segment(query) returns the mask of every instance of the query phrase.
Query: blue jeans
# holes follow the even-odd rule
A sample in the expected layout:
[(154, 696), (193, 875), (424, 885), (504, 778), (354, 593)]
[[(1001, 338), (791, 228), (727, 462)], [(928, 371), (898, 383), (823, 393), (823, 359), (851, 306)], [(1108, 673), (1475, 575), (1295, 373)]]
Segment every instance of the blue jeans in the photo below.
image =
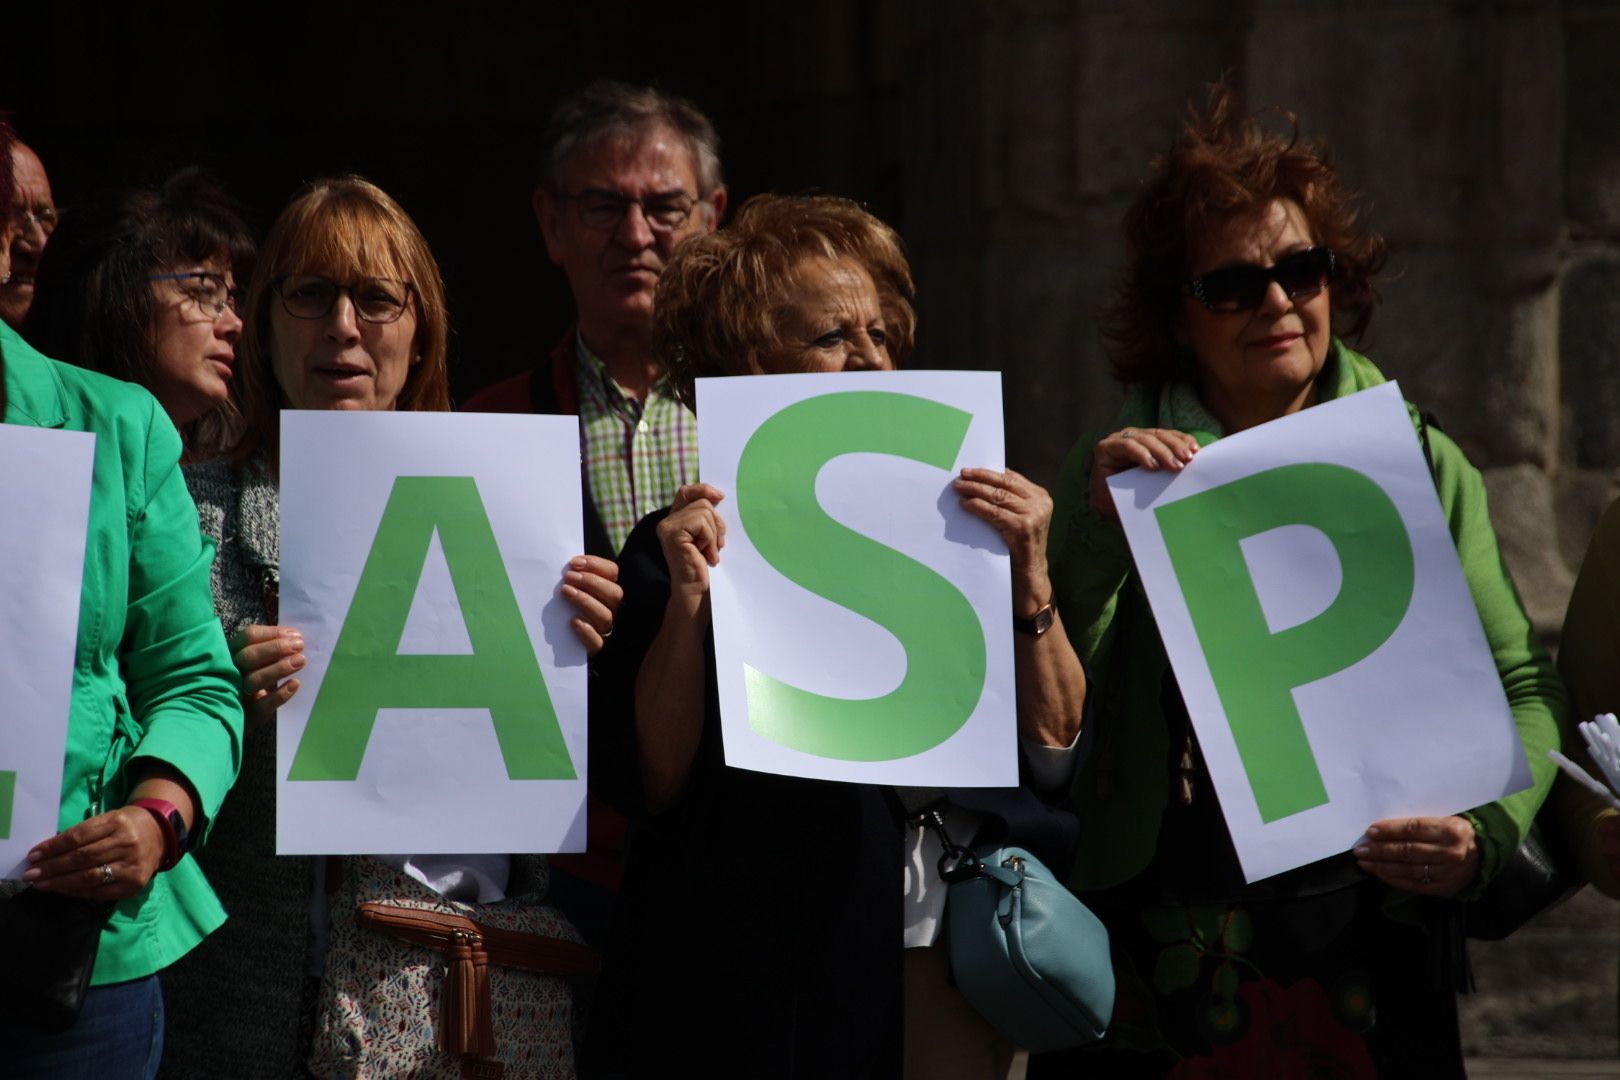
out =
[(87, 993), (78, 1023), (68, 1031), (57, 1034), (40, 1032), (8, 1016), (0, 1016), (0, 1078), (37, 1078), (53, 1080), (150, 1080), (155, 1076), (162, 1054), (164, 1011), (158, 978), (154, 975), (142, 979), (91, 988)]

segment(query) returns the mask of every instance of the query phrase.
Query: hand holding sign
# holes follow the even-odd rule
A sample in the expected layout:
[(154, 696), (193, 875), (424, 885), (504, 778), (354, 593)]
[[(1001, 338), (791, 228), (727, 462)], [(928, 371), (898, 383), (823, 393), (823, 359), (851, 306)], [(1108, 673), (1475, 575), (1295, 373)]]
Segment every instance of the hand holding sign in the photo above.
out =
[(1001, 535), (1009, 550), (1014, 590), (1013, 609), (1017, 615), (1026, 616), (1049, 601), (1051, 593), (1045, 553), (1054, 505), (1049, 492), (1016, 472), (970, 467), (962, 470), (952, 487), (961, 498), (961, 508), (983, 520)]
[(300, 631), (288, 626), (249, 625), (234, 633), (229, 641), (233, 662), (242, 676), (248, 723), (254, 727), (270, 719), (299, 689), (300, 683), (293, 675), (305, 666), (304, 641)]
[(599, 652), (612, 632), (614, 618), (624, 593), (618, 584), (618, 566), (613, 560), (593, 555), (580, 555), (571, 560), (561, 588), (562, 597), (574, 606), (577, 613), (570, 619), (570, 625), (585, 647), (588, 657)]
[(659, 540), (670, 568), (672, 595), (679, 598), (689, 612), (695, 612), (707, 598), (709, 587), (709, 568), (718, 564), (720, 551), (725, 546), (725, 522), (716, 509), (725, 498), (725, 493), (712, 485), (700, 483), (680, 487), (672, 504), (670, 513), (658, 527)]
[(1479, 869), (1481, 851), (1474, 825), (1459, 816), (1383, 820), (1369, 827), (1364, 841), (1355, 847), (1354, 853), (1361, 868), (1393, 887), (1433, 896), (1453, 897), (1472, 882)]
[(1164, 428), (1131, 428), (1127, 427), (1098, 441), (1094, 449), (1090, 489), (1090, 502), (1093, 509), (1108, 520), (1119, 520), (1108, 481), (1109, 477), (1132, 468), (1140, 467), (1153, 472), (1161, 468), (1176, 473), (1191, 462), (1198, 449), (1197, 440), (1185, 432)]

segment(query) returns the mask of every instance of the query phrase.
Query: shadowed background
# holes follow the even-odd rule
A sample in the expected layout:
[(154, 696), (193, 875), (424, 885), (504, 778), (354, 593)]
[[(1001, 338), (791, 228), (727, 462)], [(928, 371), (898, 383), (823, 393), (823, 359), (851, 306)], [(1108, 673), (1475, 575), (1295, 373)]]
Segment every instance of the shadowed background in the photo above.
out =
[[(1392, 251), (1381, 305), (1362, 348), (1483, 467), (1503, 550), (1539, 629), (1554, 643), (1570, 586), (1597, 515), (1620, 487), (1620, 4), (1592, 0), (871, 0), (826, 0), (807, 6), (728, 2), (680, 6), (625, 0), (578, 4), (372, 4), (335, 0), (320, 5), (278, 4), (257, 14), (238, 8), (65, 2), (6, 12), (0, 102), (45, 163), (60, 207), (104, 185), (155, 179), (183, 163), (211, 164), (252, 211), (261, 232), (303, 181), (344, 171), (365, 174), (398, 198), (421, 225), (445, 270), (453, 322), (452, 381), (457, 399), (540, 358), (572, 316), (563, 277), (548, 262), (529, 208), (539, 128), (556, 99), (596, 76), (655, 83), (692, 98), (716, 120), (734, 206), (753, 192), (819, 189), (858, 198), (901, 231), (920, 287), (917, 366), (1004, 371), (1010, 464), (1047, 483), (1076, 439), (1107, 424), (1121, 397), (1105, 366), (1095, 319), (1121, 269), (1120, 215), (1200, 84), (1231, 68), (1253, 106), (1280, 105), (1298, 113), (1304, 132), (1324, 135)], [(1614, 1058), (1614, 906), (1589, 893), (1508, 943), (1476, 949), (1482, 994), (1464, 1005), (1471, 1052)]]

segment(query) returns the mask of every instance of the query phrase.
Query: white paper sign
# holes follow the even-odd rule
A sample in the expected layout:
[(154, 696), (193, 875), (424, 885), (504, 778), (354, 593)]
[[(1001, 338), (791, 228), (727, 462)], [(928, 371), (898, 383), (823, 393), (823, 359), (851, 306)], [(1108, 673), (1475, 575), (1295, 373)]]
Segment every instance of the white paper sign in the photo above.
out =
[(1128, 540), (1198, 737), (1244, 874), (1252, 882), (1345, 850), (1376, 820), (1401, 816), (1445, 816), (1529, 787), (1532, 780), (1505, 695), (1406, 407), (1395, 383), (1388, 383), (1234, 435), (1203, 448), (1181, 474), (1134, 469), (1108, 479)]
[(29, 849), (58, 833), (96, 435), (0, 423), (0, 581), (0, 685), (6, 688), (7, 704), (0, 712), (0, 878), (20, 879)]
[(568, 623), (574, 611), (559, 593), (568, 559), (583, 550), (576, 419), (526, 415), (283, 411), (282, 416), (280, 617), (303, 633), (308, 661), (298, 694), (279, 711), (278, 728), (277, 849), (282, 854), (410, 854), (580, 851), (585, 839), (586, 674), (584, 649)]
[(950, 485), (963, 466), (1005, 467), (999, 373), (909, 371), (761, 376), (697, 380), (703, 478), (727, 493), (719, 509), (727, 524), (726, 545), (711, 576), (711, 603), (725, 758), (733, 766), (780, 774), (858, 782), (926, 786), (1002, 786), (1016, 784), (1016, 728), (1009, 560), (1005, 544), (991, 527), (962, 510)]

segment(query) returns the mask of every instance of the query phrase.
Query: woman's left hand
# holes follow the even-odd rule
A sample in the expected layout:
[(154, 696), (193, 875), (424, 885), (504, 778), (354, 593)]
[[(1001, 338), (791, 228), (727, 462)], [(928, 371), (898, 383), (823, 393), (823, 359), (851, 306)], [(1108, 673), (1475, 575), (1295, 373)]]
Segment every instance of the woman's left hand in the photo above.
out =
[(1045, 489), (1012, 470), (1002, 472), (981, 468), (965, 468), (953, 483), (964, 509), (990, 524), (1006, 541), (1011, 557), (1015, 613), (1027, 616), (1051, 601), (1051, 589), (1045, 552), (1053, 511), (1053, 501)]
[(1481, 851), (1474, 826), (1461, 816), (1385, 819), (1369, 827), (1364, 841), (1353, 850), (1360, 867), (1393, 887), (1424, 895), (1453, 897), (1472, 883), (1479, 870)]
[(614, 561), (597, 556), (581, 555), (571, 559), (561, 588), (562, 594), (579, 612), (571, 621), (573, 629), (585, 646), (588, 656), (596, 656), (613, 630), (614, 619), (623, 595), (622, 589), (617, 583), (618, 566)]
[(21, 877), (38, 889), (92, 900), (118, 900), (134, 895), (146, 887), (158, 870), (164, 851), (164, 833), (148, 809), (127, 806), (88, 819), (38, 845), (27, 854), (29, 866)]

